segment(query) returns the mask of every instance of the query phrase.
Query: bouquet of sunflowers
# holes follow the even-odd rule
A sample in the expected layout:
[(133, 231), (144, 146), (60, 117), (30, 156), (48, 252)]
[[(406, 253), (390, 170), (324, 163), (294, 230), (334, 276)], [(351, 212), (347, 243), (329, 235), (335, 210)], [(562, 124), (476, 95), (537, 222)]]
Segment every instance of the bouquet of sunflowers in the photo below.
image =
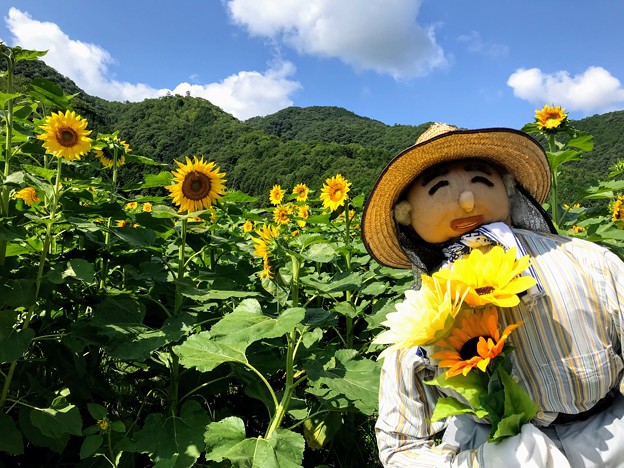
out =
[(431, 421), (435, 421), (458, 414), (472, 414), (480, 419), (488, 417), (493, 427), (487, 440), (494, 442), (519, 433), (522, 425), (529, 422), (537, 413), (538, 407), (528, 394), (512, 376), (511, 347), (507, 340), (511, 333), (523, 323), (508, 324), (501, 332), (498, 307), (513, 307), (519, 304), (519, 295), (537, 284), (534, 277), (522, 274), (529, 266), (528, 255), (517, 260), (515, 247), (506, 251), (499, 245), (484, 253), (476, 249), (430, 276), (422, 275), (422, 287), (417, 291), (410, 290), (405, 293), (405, 301), (396, 305), (396, 312), (389, 313), (382, 325), (389, 327), (375, 339), (374, 343), (391, 345), (381, 353), (380, 358), (392, 350), (417, 346), (427, 349), (440, 370), (435, 378), (424, 383), (450, 389), (449, 393), (459, 395), (443, 397), (438, 400)]

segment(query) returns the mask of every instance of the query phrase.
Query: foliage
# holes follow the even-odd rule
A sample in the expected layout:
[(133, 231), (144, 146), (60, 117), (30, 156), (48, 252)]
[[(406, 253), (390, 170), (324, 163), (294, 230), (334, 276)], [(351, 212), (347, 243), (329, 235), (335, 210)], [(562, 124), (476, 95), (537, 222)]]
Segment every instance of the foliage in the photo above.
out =
[[(263, 201), (233, 189), (207, 210), (178, 214), (162, 188), (172, 184), (173, 164), (159, 161), (157, 146), (142, 154), (133, 144), (152, 145), (150, 133), (125, 134), (92, 132), (93, 150), (105, 151), (112, 163), (104, 168), (92, 154), (70, 161), (45, 153), (38, 138), (45, 116), (53, 109), (71, 109), (75, 101), (48, 79), (22, 80), (16, 90), (12, 75), (16, 61), (36, 59), (42, 53), (1, 46), (6, 66), (1, 94), (4, 143), (2, 151), (0, 254), (0, 429), (0, 461), (12, 466), (276, 466), (375, 466), (377, 458), (372, 426), (376, 409), (379, 367), (371, 341), (393, 302), (412, 282), (411, 272), (380, 268), (364, 251), (358, 227), (364, 197), (356, 196), (334, 212), (323, 211), (317, 185), (308, 201), (297, 201), (288, 191), (283, 204), (294, 209), (307, 202), (310, 214), (295, 216), (277, 229), (264, 259), (254, 255), (254, 241), (262, 225), (273, 225), (267, 190)], [(210, 108), (172, 97), (142, 105), (133, 109), (175, 113), (191, 122), (173, 137), (189, 132), (200, 108), (219, 143), (239, 124)], [(124, 181), (125, 171), (144, 175), (138, 181)], [(188, 142), (212, 154), (209, 147), (190, 136)], [(247, 220), (256, 226), (255, 232), (242, 229)]]

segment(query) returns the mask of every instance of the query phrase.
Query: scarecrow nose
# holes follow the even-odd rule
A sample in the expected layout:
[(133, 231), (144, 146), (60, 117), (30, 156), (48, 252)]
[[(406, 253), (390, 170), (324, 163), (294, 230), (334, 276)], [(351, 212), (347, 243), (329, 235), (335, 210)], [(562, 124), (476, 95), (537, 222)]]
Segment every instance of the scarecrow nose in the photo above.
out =
[(469, 213), (473, 210), (474, 206), (474, 195), (472, 191), (463, 191), (459, 197), (459, 205), (465, 212)]

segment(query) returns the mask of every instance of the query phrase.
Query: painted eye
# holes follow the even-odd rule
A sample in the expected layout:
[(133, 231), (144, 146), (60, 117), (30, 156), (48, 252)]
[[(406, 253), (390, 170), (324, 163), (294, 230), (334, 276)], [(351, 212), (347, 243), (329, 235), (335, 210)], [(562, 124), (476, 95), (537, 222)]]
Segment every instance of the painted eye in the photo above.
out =
[(493, 183), (488, 179), (485, 177), (480, 176), (476, 176), (471, 179), (471, 183), (481, 183), (489, 187), (494, 187), (494, 183)]
[(428, 193), (430, 196), (434, 194), (437, 190), (445, 186), (448, 186), (449, 184), (450, 183), (446, 180), (441, 180), (435, 184), (429, 189)]

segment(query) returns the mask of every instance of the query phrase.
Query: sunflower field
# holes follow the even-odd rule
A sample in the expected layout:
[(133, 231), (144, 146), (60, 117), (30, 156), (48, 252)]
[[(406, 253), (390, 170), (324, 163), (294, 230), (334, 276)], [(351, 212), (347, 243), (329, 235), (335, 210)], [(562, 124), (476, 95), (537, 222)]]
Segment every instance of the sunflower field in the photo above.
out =
[[(381, 267), (368, 256), (360, 239), (359, 224), (364, 199), (340, 173), (327, 179), (322, 187), (308, 187), (304, 180), (292, 188), (275, 185), (262, 201), (227, 186), (227, 173), (200, 155), (180, 155), (173, 168), (137, 153), (117, 134), (94, 134), (87, 120), (71, 110), (71, 99), (49, 80), (33, 79), (27, 87), (13, 88), (13, 68), (18, 61), (39, 59), (45, 53), (0, 45), (3, 90), (0, 94), (2, 132), (0, 209), (0, 466), (144, 467), (237, 466), (279, 467), (320, 466), (355, 467), (379, 465), (373, 427), (377, 403), (380, 347), (371, 344), (386, 317), (413, 282), (412, 272)], [(620, 163), (612, 169), (613, 179), (587, 190), (587, 198), (610, 200), (609, 208), (560, 205), (554, 190), (550, 207), (562, 232), (605, 243), (621, 251), (624, 214)], [(557, 167), (591, 150), (591, 138), (570, 128), (561, 109), (549, 108), (523, 129), (545, 139), (556, 182)], [(158, 167), (140, 183), (120, 186), (118, 177), (128, 166)]]
[[(0, 466), (248, 466), (277, 467), (318, 466), (374, 466), (378, 463), (373, 427), (377, 401), (379, 365), (371, 342), (391, 305), (412, 283), (412, 272), (381, 268), (365, 253), (358, 228), (364, 196), (352, 196), (351, 183), (338, 173), (321, 187), (308, 187), (304, 182), (285, 189), (276, 184), (263, 201), (227, 187), (227, 174), (199, 155), (181, 155), (173, 168), (136, 153), (118, 134), (93, 134), (87, 121), (71, 110), (71, 99), (50, 81), (34, 79), (25, 89), (12, 89), (12, 68), (19, 60), (35, 60), (44, 53), (2, 46), (4, 92), (0, 94), (3, 127), (0, 244)], [(159, 172), (132, 186), (118, 186), (118, 176), (130, 165), (161, 165)]]

